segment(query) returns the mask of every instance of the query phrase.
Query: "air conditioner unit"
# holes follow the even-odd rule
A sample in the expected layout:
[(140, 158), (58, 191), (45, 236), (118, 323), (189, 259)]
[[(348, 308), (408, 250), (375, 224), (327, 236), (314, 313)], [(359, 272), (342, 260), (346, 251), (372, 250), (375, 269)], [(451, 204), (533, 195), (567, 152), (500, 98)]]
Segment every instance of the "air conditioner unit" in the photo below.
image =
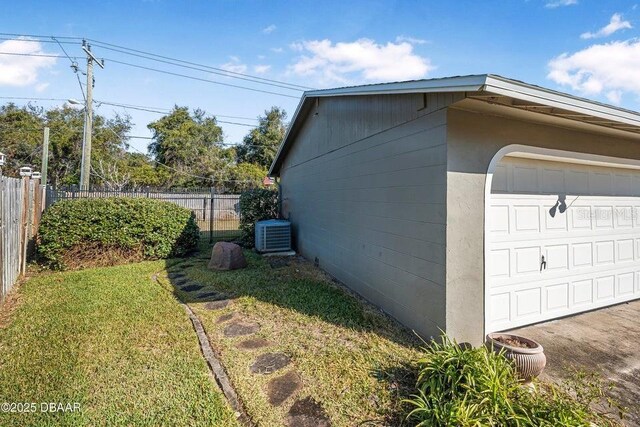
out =
[(291, 250), (291, 225), (289, 221), (283, 220), (272, 220), (257, 221), (255, 228), (255, 248), (260, 252), (282, 252)]

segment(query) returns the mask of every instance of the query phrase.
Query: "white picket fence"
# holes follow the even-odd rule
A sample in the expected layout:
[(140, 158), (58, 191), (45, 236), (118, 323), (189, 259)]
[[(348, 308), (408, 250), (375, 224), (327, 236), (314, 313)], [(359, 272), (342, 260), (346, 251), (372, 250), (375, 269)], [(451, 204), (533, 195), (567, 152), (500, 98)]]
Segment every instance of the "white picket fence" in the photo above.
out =
[(33, 250), (34, 242), (43, 207), (44, 189), (37, 180), (0, 177), (0, 302), (2, 302), (19, 278), (26, 270), (26, 260)]

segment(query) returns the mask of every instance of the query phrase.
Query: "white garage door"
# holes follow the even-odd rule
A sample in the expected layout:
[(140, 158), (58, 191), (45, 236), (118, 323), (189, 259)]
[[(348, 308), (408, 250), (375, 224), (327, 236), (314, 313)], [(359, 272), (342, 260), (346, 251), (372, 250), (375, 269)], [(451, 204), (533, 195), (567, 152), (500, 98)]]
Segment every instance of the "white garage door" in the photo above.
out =
[(609, 305), (640, 297), (640, 178), (640, 170), (615, 168), (506, 157), (498, 165), (493, 177), (487, 229), (488, 238), (486, 299), (487, 331), (498, 331)]

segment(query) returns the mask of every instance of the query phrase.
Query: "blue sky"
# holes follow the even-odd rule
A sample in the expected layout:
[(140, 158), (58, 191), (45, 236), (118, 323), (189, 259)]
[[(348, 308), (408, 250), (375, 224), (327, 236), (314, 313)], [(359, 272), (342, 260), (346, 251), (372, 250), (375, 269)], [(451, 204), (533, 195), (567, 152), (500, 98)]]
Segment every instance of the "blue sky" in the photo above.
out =
[[(242, 73), (316, 88), (481, 73), (494, 73), (636, 110), (640, 109), (640, 7), (633, 1), (543, 0), (463, 1), (240, 1), (169, 0), (87, 1), (0, 1), (0, 32), (8, 33), (87, 38)], [(95, 56), (106, 58), (105, 70), (96, 68), (95, 100), (165, 109), (175, 104), (201, 108), (212, 114), (244, 118), (218, 118), (251, 125), (259, 114), (275, 104), (293, 114), (300, 92), (177, 67), (94, 47)], [(67, 58), (0, 55), (0, 97), (83, 98)], [(63, 55), (59, 45), (0, 39), (0, 52)], [(135, 122), (134, 135), (149, 136), (145, 124), (161, 115), (102, 104), (96, 111), (106, 115), (128, 112)], [(223, 86), (120, 65), (110, 59), (221, 82), (286, 94), (288, 97)], [(250, 127), (222, 123), (228, 143), (240, 142)], [(64, 45), (71, 56), (83, 57), (79, 42)], [(148, 140), (131, 140), (134, 148), (145, 151)], [(36, 101), (45, 107), (59, 102)]]

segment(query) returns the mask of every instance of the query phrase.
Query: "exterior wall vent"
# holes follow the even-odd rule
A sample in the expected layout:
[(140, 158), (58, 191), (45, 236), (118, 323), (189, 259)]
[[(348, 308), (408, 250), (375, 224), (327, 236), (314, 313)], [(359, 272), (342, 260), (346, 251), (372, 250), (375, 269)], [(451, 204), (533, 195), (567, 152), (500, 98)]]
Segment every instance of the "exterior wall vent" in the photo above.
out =
[(291, 250), (291, 225), (289, 221), (283, 220), (265, 220), (263, 221), (257, 221), (255, 228), (255, 246), (257, 251), (262, 252), (283, 252)]

